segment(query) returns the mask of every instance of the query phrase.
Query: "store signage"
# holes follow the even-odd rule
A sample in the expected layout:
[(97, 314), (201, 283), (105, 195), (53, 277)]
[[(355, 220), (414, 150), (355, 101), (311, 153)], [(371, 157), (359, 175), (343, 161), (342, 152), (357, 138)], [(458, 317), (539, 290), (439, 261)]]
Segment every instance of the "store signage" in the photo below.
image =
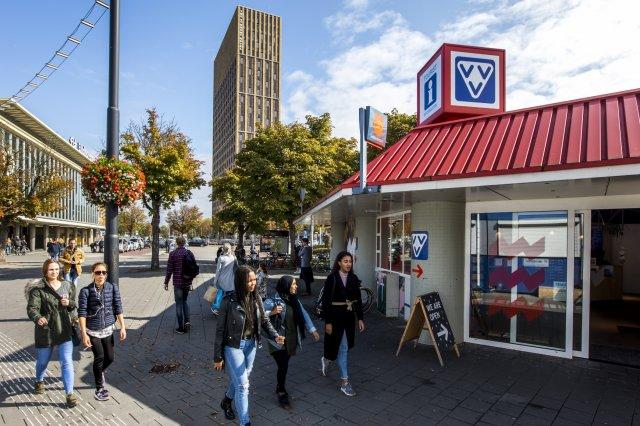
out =
[(396, 353), (398, 355), (403, 344), (409, 341), (419, 339), (423, 329), (428, 331), (439, 361), (442, 367), (444, 364), (442, 358), (441, 351), (453, 349), (457, 356), (460, 356), (453, 332), (448, 320), (443, 304), (438, 292), (432, 292), (417, 297), (416, 299)]
[(365, 115), (366, 125), (365, 129), (366, 129), (365, 139), (367, 143), (379, 148), (384, 148), (386, 144), (388, 119), (387, 115), (370, 106), (367, 105)]
[(412, 234), (412, 260), (428, 260), (428, 244), (429, 236), (427, 231), (413, 231)]
[(418, 74), (419, 87), (418, 87), (419, 123), (424, 122), (440, 109), (442, 105), (442, 61), (441, 56), (437, 56), (429, 66)]
[(417, 124), (421, 125), (483, 115), (505, 111), (505, 50), (498, 49), (448, 44), (444, 43), (417, 73)]
[(423, 276), (424, 271), (420, 264), (417, 264), (416, 268), (413, 268), (411, 271), (416, 273), (416, 278), (421, 278), (422, 274)]

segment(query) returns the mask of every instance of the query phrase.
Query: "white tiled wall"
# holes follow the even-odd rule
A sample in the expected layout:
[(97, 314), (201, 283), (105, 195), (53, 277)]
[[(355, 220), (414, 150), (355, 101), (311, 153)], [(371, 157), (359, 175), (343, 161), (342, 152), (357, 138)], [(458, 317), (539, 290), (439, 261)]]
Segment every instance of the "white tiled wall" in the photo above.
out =
[[(425, 261), (412, 261), (412, 269), (416, 269), (418, 262), (425, 271), (421, 279), (417, 279), (415, 273), (412, 274), (412, 286), (411, 293), (412, 297), (433, 291), (439, 292), (457, 342), (463, 341), (464, 283), (464, 264), (465, 260), (464, 251), (465, 203), (443, 201), (413, 203), (412, 210), (412, 231), (427, 231), (429, 235), (429, 258)], [(422, 341), (426, 338), (423, 332)]]

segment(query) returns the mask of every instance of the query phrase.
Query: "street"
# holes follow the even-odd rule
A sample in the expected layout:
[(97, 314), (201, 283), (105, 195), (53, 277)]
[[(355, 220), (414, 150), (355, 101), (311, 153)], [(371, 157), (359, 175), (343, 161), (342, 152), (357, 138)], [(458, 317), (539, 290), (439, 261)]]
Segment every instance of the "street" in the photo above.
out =
[[(349, 370), (357, 396), (349, 399), (339, 391), (337, 367), (332, 369), (327, 379), (318, 372), (323, 343), (307, 338), (302, 351), (291, 360), (287, 388), (292, 397), (292, 408), (289, 412), (278, 407), (275, 393), (275, 364), (264, 347), (259, 349), (251, 379), (250, 409), (253, 424), (467, 424), (640, 424), (640, 370), (581, 360), (567, 360), (466, 344), (461, 346), (461, 358), (444, 353), (445, 368), (441, 368), (433, 350), (427, 346), (406, 345), (398, 357), (394, 356), (404, 323), (370, 312), (365, 317), (367, 328), (364, 334), (356, 336), (356, 345), (349, 355)], [(69, 424), (228, 424), (218, 405), (228, 382), (225, 372), (214, 372), (212, 358), (216, 322), (202, 296), (212, 275), (216, 246), (192, 248), (202, 266), (190, 299), (192, 331), (184, 335), (175, 334), (175, 315), (172, 293), (163, 290), (163, 271), (151, 272), (147, 270), (150, 257), (148, 253), (121, 254), (121, 286), (128, 330), (128, 340), (116, 344), (115, 362), (105, 373), (112, 400), (100, 403), (93, 398), (92, 354), (90, 350), (75, 351), (75, 382), (79, 403), (75, 409), (65, 409), (56, 354), (49, 365), (45, 395), (33, 395), (34, 356), (33, 325), (26, 316), (23, 288), (28, 281), (39, 276), (44, 253), (9, 258), (11, 263), (0, 266), (0, 284), (3, 296), (0, 302), (0, 376), (2, 380), (0, 410), (1, 421), (8, 425)], [(88, 253), (86, 265), (101, 259), (101, 255)], [(89, 277), (86, 266), (79, 283), (87, 285)], [(307, 307), (313, 304), (312, 298), (303, 298)], [(313, 290), (317, 294), (320, 285), (317, 281)]]

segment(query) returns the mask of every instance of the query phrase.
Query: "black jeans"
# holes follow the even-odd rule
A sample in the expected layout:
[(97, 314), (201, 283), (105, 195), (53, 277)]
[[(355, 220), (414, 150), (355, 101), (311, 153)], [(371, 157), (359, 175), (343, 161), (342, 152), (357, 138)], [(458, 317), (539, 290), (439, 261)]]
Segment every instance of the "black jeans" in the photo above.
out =
[(286, 350), (282, 349), (274, 352), (271, 354), (276, 362), (278, 368), (277, 373), (277, 383), (276, 392), (286, 392), (285, 384), (288, 367), (290, 356)]
[(93, 371), (96, 388), (98, 390), (103, 387), (103, 373), (114, 360), (114, 339), (113, 334), (110, 337), (100, 338), (89, 336), (92, 347), (91, 348), (94, 355), (93, 367)]
[(190, 286), (180, 287), (174, 286), (174, 296), (176, 307), (176, 313), (177, 317), (178, 325), (180, 329), (184, 329), (185, 323), (190, 322), (190, 315), (188, 303), (188, 297), (190, 290)]

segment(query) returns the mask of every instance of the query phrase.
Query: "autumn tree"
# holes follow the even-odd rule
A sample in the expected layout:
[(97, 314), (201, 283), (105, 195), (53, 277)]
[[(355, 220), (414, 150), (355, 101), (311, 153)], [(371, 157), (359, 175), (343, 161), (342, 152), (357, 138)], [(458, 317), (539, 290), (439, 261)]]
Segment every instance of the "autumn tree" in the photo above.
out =
[(181, 234), (190, 235), (198, 229), (202, 222), (203, 214), (197, 206), (182, 205), (182, 206), (170, 211), (167, 215), (166, 221), (170, 228)]
[(168, 226), (167, 225), (164, 225), (160, 226), (160, 236), (163, 238), (169, 238), (170, 230)]
[(21, 218), (33, 219), (37, 216), (51, 214), (62, 210), (64, 201), (73, 188), (73, 181), (62, 177), (47, 161), (45, 155), (33, 162), (29, 168), (19, 160), (24, 152), (15, 150), (0, 140), (0, 262), (5, 262), (5, 245), (8, 234), (8, 227), (13, 223), (19, 222)]
[(119, 234), (127, 234), (131, 236), (141, 232), (144, 227), (147, 223), (147, 218), (148, 216), (144, 209), (134, 204), (123, 209), (119, 212), (118, 221)]
[(205, 182), (202, 178), (200, 168), (203, 162), (196, 159), (190, 145), (190, 139), (180, 131), (175, 123), (164, 121), (153, 108), (146, 110), (147, 116), (146, 122), (138, 124), (132, 122), (127, 131), (122, 135), (123, 142), (121, 150), (125, 158), (139, 167), (146, 176), (146, 186), (142, 200), (142, 204), (151, 213), (152, 235), (152, 246), (151, 269), (159, 269), (159, 251), (160, 213), (162, 208), (169, 209), (178, 201), (188, 201), (191, 196), (191, 191), (202, 186)]

